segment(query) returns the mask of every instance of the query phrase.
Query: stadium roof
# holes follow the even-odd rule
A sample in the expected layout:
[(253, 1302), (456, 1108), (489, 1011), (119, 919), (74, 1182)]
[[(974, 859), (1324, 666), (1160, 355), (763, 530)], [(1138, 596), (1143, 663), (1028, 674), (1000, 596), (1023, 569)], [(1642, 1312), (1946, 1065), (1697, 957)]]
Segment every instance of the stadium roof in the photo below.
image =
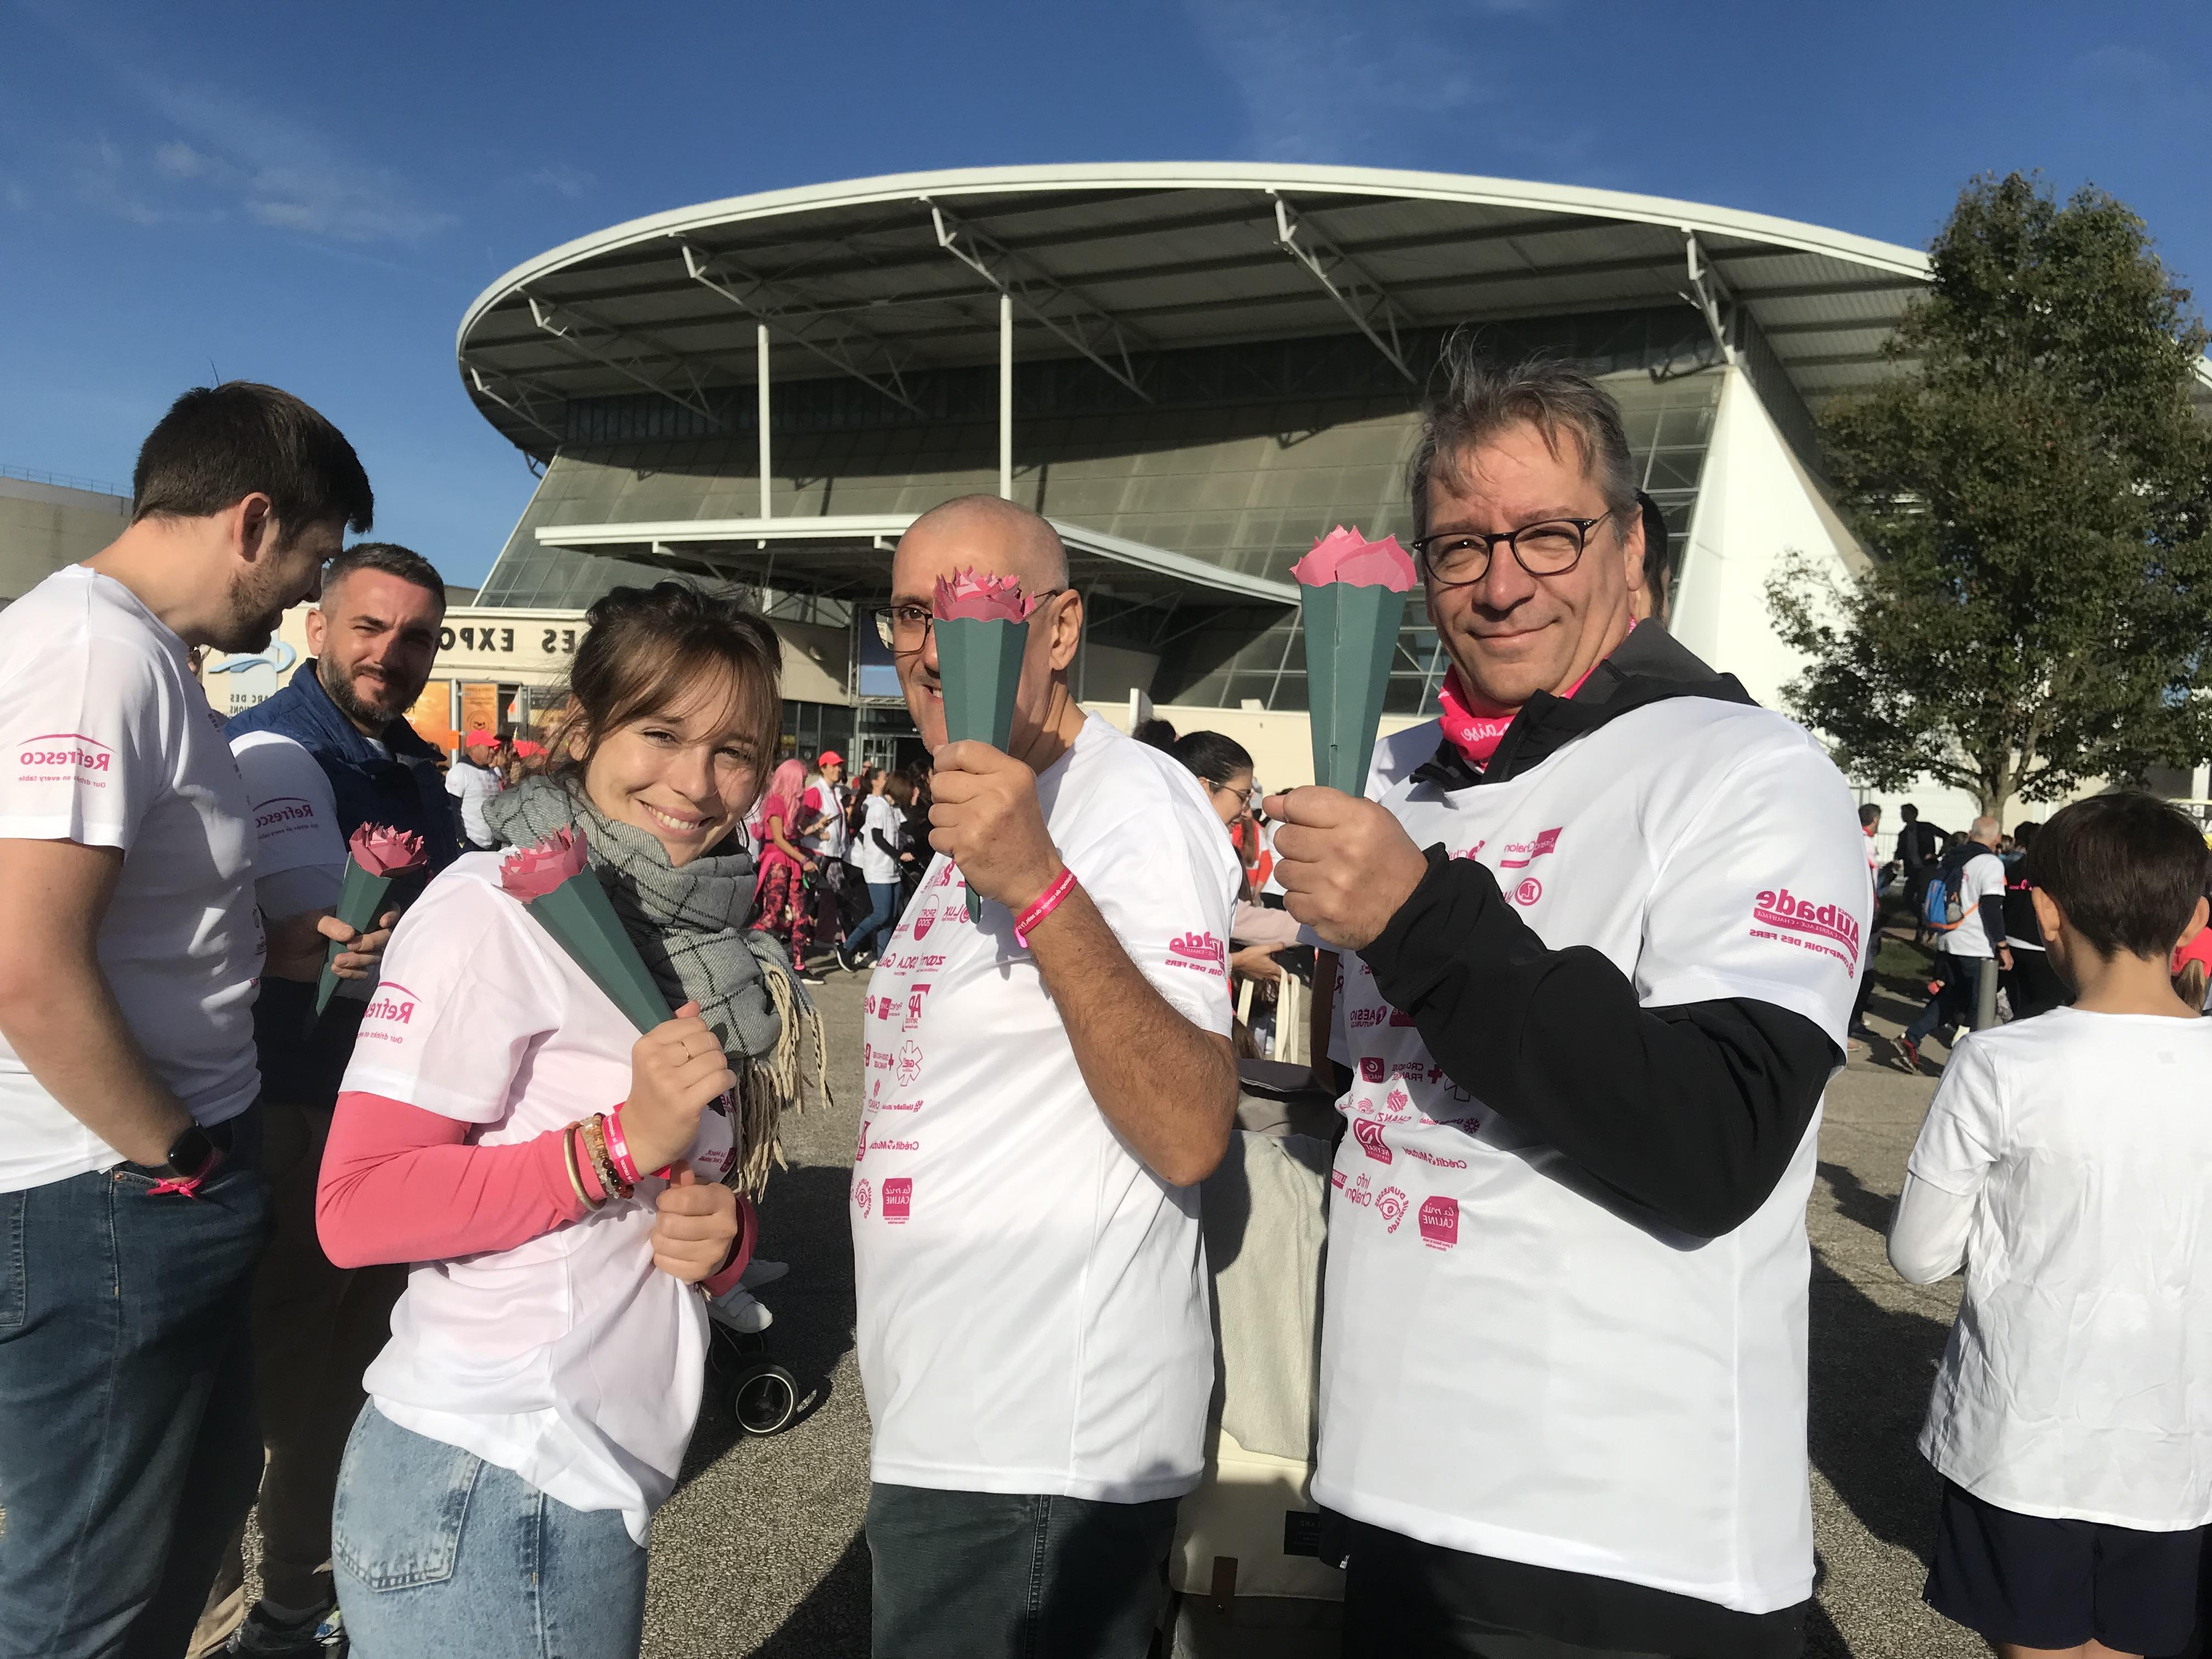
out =
[(1926, 257), (1912, 249), (1763, 215), (1619, 192), (1437, 173), (1339, 167), (1205, 163), (995, 167), (915, 173), (765, 192), (655, 214), (569, 242), (506, 273), (469, 307), (456, 342), (464, 384), (486, 417), (521, 447), (544, 454), (557, 441), (563, 399), (647, 390), (711, 417), (708, 392), (756, 383), (756, 323), (769, 328), (771, 381), (849, 374), (898, 399), (907, 374), (997, 360), (1001, 293), (1012, 297), (1017, 359), (1087, 356), (1143, 395), (1141, 354), (1158, 349), (1359, 331), (1411, 379), (1399, 341), (1407, 331), (1459, 322), (1693, 304), (1718, 328), (1732, 307), (1746, 307), (1800, 394), (1813, 403), (1875, 378), (1881, 345), (1927, 276)]

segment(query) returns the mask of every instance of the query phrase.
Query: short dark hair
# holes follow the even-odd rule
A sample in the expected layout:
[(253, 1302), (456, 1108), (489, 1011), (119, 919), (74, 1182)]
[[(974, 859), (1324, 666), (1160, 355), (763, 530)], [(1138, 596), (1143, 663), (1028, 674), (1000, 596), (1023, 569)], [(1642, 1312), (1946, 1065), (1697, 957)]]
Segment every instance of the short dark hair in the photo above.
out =
[(2172, 805), (2145, 793), (2130, 791), (2089, 798), (2063, 808), (2033, 836), (2025, 859), (2030, 884), (2045, 891), (2064, 913), (2069, 922), (2100, 955), (2127, 954), (2163, 961), (2182, 934), (2205, 887), (2210, 855), (2199, 827)]
[(1467, 451), (1524, 422), (1536, 427), (1556, 455), (1563, 430), (1574, 435), (1583, 465), (1617, 519), (1616, 532), (1625, 538), (1640, 512), (1634, 467), (1619, 402), (1589, 375), (1563, 362), (1540, 356), (1505, 364), (1487, 356), (1473, 331), (1461, 328), (1445, 340), (1437, 368), (1443, 382), (1425, 407), (1419, 440), (1407, 471), (1407, 484), (1416, 537), (1425, 536), (1429, 528), (1427, 487), (1432, 477), (1456, 480)]
[(1177, 738), (1168, 750), (1176, 760), (1197, 776), (1213, 785), (1225, 784), (1237, 772), (1252, 770), (1255, 764), (1248, 750), (1227, 735), (1214, 731), (1196, 731)]
[(301, 399), (277, 388), (257, 383), (234, 381), (190, 390), (179, 398), (143, 443), (133, 473), (132, 524), (152, 516), (204, 517), (220, 513), (257, 491), (270, 497), (273, 515), (289, 540), (309, 525), (335, 519), (358, 534), (370, 529), (374, 503), (368, 477), (353, 447), (334, 425)]
[(1163, 718), (1152, 717), (1139, 721), (1130, 733), (1137, 741), (1164, 750), (1170, 750), (1176, 740), (1176, 732), (1172, 723)]
[(326, 594), (345, 576), (357, 570), (370, 569), (386, 574), (428, 590), (438, 598), (442, 610), (446, 603), (446, 586), (435, 568), (424, 556), (399, 544), (379, 542), (360, 542), (347, 547), (328, 562), (322, 577), (322, 591)]
[(1909, 820), (1917, 819), (1918, 816), (1918, 809), (1911, 803), (1908, 802), (1900, 806), (1900, 816)]

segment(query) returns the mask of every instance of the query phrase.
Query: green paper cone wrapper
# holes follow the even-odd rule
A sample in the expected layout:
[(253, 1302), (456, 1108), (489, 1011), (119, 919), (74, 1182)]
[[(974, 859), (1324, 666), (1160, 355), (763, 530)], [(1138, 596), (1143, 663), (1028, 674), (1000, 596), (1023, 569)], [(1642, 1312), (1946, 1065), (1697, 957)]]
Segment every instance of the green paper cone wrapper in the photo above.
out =
[[(387, 893), (397, 878), (422, 869), (428, 859), (421, 836), (380, 825), (364, 823), (356, 829), (349, 842), (349, 859), (334, 915), (357, 932), (367, 930), (381, 910)], [(328, 945), (315, 1005), (317, 1017), (324, 1012), (340, 982), (334, 970), (335, 960), (347, 947), (334, 940)]]
[[(1028, 623), (951, 616), (937, 619), (934, 627), (948, 736), (953, 741), (981, 740), (1003, 750), (1009, 744), (1018, 680), (1028, 640)], [(971, 922), (981, 920), (982, 898), (971, 886), (967, 889), (967, 908)]]
[(1397, 647), (1407, 594), (1385, 586), (1332, 582), (1301, 587), (1302, 619), (1307, 664), (1311, 739), (1316, 781), (1356, 797), (1364, 793), (1382, 708), (1389, 672)]
[(582, 837), (565, 829), (537, 847), (518, 849), (501, 862), (501, 882), (507, 894), (523, 902), (531, 915), (642, 1035), (670, 1019), (672, 1012), (624, 929), (597, 876), (588, 867), (588, 847)]

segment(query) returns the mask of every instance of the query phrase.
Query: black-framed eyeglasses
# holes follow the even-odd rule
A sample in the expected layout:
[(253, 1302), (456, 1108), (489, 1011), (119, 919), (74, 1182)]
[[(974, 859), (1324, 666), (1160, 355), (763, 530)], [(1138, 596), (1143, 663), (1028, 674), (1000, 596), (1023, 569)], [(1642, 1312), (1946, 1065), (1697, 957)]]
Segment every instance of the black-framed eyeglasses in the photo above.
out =
[[(927, 605), (910, 604), (878, 608), (871, 612), (880, 643), (897, 655), (908, 655), (923, 649), (933, 622), (932, 608)], [(1029, 595), (1033, 605), (1071, 590), (1061, 586)]]
[(1417, 539), (1412, 545), (1424, 577), (1440, 586), (1465, 586), (1482, 580), (1490, 568), (1497, 545), (1504, 544), (1524, 570), (1535, 576), (1559, 575), (1574, 569), (1583, 552), (1591, 530), (1615, 514), (1610, 510), (1596, 517), (1546, 520), (1495, 534), (1462, 531), (1442, 532)]

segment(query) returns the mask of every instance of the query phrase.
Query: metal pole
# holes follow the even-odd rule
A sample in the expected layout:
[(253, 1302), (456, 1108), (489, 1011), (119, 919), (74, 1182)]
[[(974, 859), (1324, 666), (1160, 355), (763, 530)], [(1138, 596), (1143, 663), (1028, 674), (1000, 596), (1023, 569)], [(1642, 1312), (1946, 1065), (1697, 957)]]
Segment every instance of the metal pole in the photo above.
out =
[(757, 405), (759, 483), (759, 517), (764, 520), (772, 518), (771, 484), (772, 475), (770, 418), (769, 333), (766, 324), (757, 325)]
[(1012, 422), (1013, 419), (1013, 312), (1011, 295), (1001, 292), (1000, 313), (1000, 495), (1010, 501), (1013, 496)]
[(1999, 987), (1999, 969), (1997, 962), (1993, 958), (1978, 960), (1978, 1006), (1973, 1029), (1978, 1031), (1990, 1029), (1997, 1024), (1997, 997)]

